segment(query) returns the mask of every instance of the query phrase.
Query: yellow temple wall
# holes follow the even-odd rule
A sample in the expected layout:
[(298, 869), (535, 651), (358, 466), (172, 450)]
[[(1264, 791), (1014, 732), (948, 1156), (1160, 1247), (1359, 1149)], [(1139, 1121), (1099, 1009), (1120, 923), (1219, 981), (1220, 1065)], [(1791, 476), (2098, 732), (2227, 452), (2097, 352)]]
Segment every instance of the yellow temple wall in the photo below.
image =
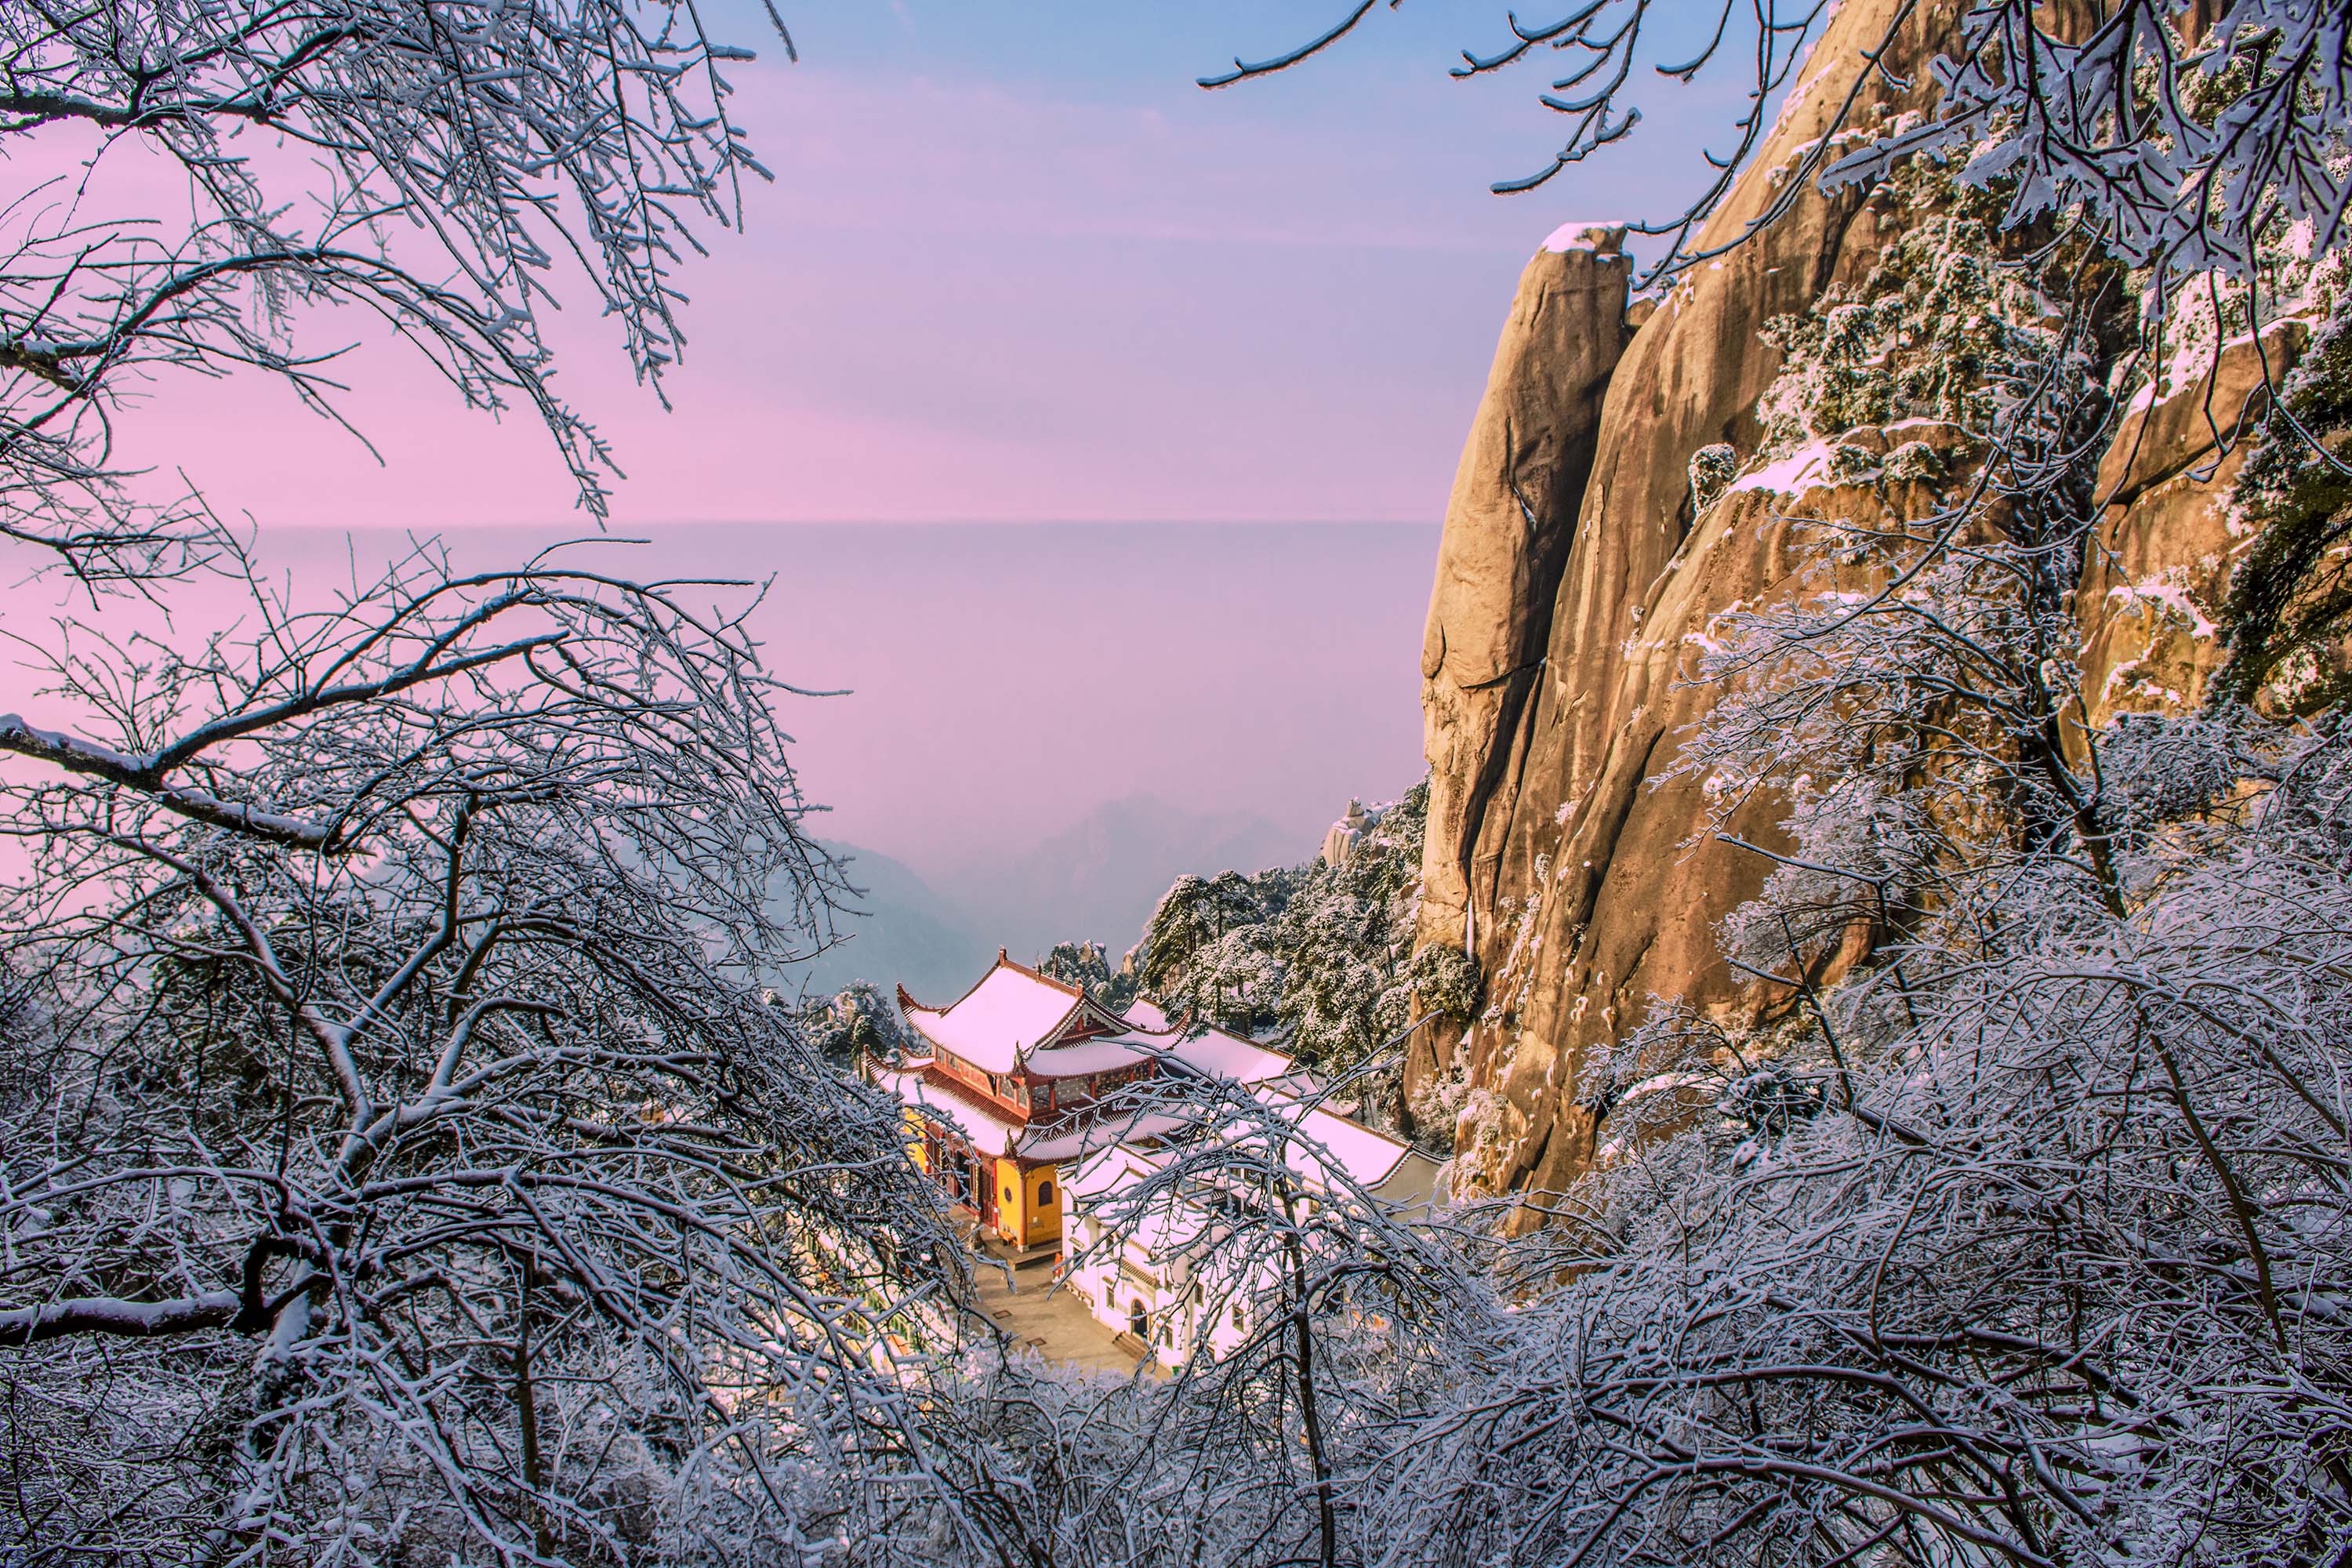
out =
[(1060, 1234), (1060, 1194), (1056, 1182), (1057, 1166), (1043, 1165), (1024, 1170), (1015, 1161), (1000, 1158), (995, 1163), (999, 1234), (1024, 1248), (1056, 1241)]

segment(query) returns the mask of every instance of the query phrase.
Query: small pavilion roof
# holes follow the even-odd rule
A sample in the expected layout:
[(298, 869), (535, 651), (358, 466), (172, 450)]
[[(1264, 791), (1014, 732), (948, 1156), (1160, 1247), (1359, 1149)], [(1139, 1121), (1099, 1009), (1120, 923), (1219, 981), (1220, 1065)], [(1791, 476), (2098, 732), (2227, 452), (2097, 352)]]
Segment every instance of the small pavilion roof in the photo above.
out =
[(1211, 1076), (1227, 1078), (1246, 1084), (1257, 1084), (1293, 1074), (1297, 1069), (1294, 1058), (1285, 1053), (1213, 1026), (1169, 1047), (1172, 1053), (1188, 1066)]
[[(1394, 1201), (1425, 1202), (1433, 1189), (1438, 1164), (1405, 1142), (1278, 1090), (1259, 1085), (1250, 1090), (1267, 1110), (1297, 1130), (1297, 1139), (1285, 1142), (1284, 1162), (1313, 1190), (1330, 1191), (1342, 1174), (1349, 1183)], [(1139, 1148), (1124, 1138), (1097, 1141), (1086, 1152), (1085, 1161), (1066, 1183), (1075, 1198), (1097, 1198), (1119, 1189), (1147, 1170), (1161, 1168), (1171, 1156), (1166, 1151)], [(1231, 1126), (1224, 1136), (1251, 1137), (1243, 1126)]]
[(1295, 1142), (1286, 1149), (1286, 1163), (1311, 1184), (1331, 1186), (1334, 1168), (1365, 1189), (1380, 1188), (1411, 1161), (1426, 1159), (1404, 1141), (1377, 1131), (1352, 1118), (1315, 1105), (1283, 1089), (1265, 1084), (1253, 1089), (1257, 1099), (1275, 1113), (1296, 1126), (1314, 1146)]

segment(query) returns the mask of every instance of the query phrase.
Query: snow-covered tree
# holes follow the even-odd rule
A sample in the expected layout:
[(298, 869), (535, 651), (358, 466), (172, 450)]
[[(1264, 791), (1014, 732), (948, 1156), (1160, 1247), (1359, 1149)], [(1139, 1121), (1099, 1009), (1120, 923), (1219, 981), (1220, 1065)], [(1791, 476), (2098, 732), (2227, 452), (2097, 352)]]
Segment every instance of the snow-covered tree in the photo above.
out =
[(852, 982), (830, 996), (814, 998), (801, 1007), (796, 1025), (808, 1042), (837, 1066), (853, 1071), (865, 1060), (894, 1062), (914, 1054), (915, 1039), (892, 1000), (873, 984), (863, 980)]
[(1413, 952), (1427, 796), (1426, 783), (1365, 814), (1340, 857), (1262, 873), (1181, 878), (1165, 895), (1131, 960), (1145, 991), (1162, 1005), (1228, 1027), (1279, 1039), (1284, 1048), (1316, 1071), (1358, 1080), (1351, 1096), (1377, 1121), (1393, 1119), (1394, 1054), (1401, 1032), (1432, 1016), (1465, 1016), (1478, 1005), (1475, 966), (1453, 949)]
[(657, 384), (681, 351), (677, 266), (696, 246), (695, 227), (736, 222), (741, 176), (761, 172), (728, 113), (727, 68), (748, 53), (708, 39), (691, 8), (664, 0), (537, 0), (478, 8), (424, 0), (322, 0), (304, 5), (25, 2), (0, 12), (0, 135), (16, 167), (58, 171), (0, 210), (0, 537), (89, 582), (168, 576), (216, 554), (222, 542), (200, 499), (161, 496), (118, 469), (114, 436), (137, 388), (176, 374), (258, 373), (280, 378), (306, 405), (331, 413), (352, 331), (334, 308), (420, 352), (470, 406), (525, 409), (553, 436), (585, 504), (601, 512), (610, 457), (590, 425), (553, 393), (541, 313), (567, 285), (584, 285), (603, 307), (637, 373)]
[(1417, 1016), (1416, 994), (1427, 979), (1430, 964), (1414, 963), (1413, 946), (1428, 793), (1425, 782), (1370, 814), (1350, 849), (1337, 864), (1320, 859), (1298, 870), (1297, 890), (1282, 912), (1276, 938), (1286, 966), (1276, 1013), (1289, 1050), (1312, 1067), (1337, 1074), (1349, 1073), (1383, 1051)]
[(950, 1258), (929, 1190), (902, 1157), (898, 1110), (807, 1047), (751, 979), (791, 949), (773, 891), (823, 892), (756, 660), (735, 624), (691, 605), (687, 586), (634, 586), (555, 567), (472, 580), (420, 560), (331, 616), (300, 616), (257, 588), (245, 636), (132, 671), (86, 647), (54, 662), (47, 701), (109, 721), (72, 734), (9, 721), (34, 756), (0, 790), (29, 872), (0, 896), (5, 959), (39, 1017), (0, 1128), (0, 1342), (11, 1368), (9, 1537), (30, 1548), (78, 1539), (128, 1561), (404, 1561), (416, 1556), (732, 1562), (764, 1533), (835, 1530), (907, 1444), (918, 1413), (877, 1352), (902, 1303)]
[(1067, 941), (1055, 943), (1039, 964), (1040, 973), (1061, 983), (1078, 986), (1115, 1011), (1125, 1009), (1137, 996), (1139, 981), (1134, 963), (1125, 963), (1114, 969), (1102, 942), (1091, 941)]
[(1179, 879), (1160, 898), (1132, 959), (1141, 989), (1166, 1008), (1192, 1012), (1204, 1021), (1248, 1034), (1275, 1022), (1284, 968), (1274, 925), (1292, 896), (1295, 873), (1284, 868), (1253, 875), (1229, 870), (1207, 878), (1189, 874)]
[[(625, 580), (548, 553), (503, 571), (457, 574), (432, 544), (314, 603), (284, 597), (196, 497), (174, 503), (114, 469), (113, 432), (144, 384), (258, 370), (325, 411), (344, 363), (329, 306), (347, 305), (425, 355), (470, 405), (529, 409), (558, 442), (585, 505), (601, 511), (607, 456), (586, 423), (552, 395), (541, 309), (583, 281), (643, 376), (657, 379), (678, 353), (675, 268), (699, 225), (730, 222), (749, 154), (727, 112), (726, 60), (688, 7), (632, 0), (54, 5), (36, 1), (0, 12), (0, 141), (16, 167), (87, 165), (9, 204), (0, 236), (0, 554), (61, 593), (55, 620), (11, 615), (25, 711), (0, 716), (9, 882), (0, 895), (0, 1558), (129, 1563), (772, 1563), (888, 1540), (922, 1479), (920, 1371), (893, 1352), (953, 1330), (935, 1303), (957, 1276), (931, 1189), (905, 1160), (899, 1110), (814, 1051), (754, 981), (821, 942), (836, 871), (809, 840), (773, 707), (785, 695), (744, 631), (747, 585)], [(197, 574), (237, 604), (210, 634), (179, 591)]]

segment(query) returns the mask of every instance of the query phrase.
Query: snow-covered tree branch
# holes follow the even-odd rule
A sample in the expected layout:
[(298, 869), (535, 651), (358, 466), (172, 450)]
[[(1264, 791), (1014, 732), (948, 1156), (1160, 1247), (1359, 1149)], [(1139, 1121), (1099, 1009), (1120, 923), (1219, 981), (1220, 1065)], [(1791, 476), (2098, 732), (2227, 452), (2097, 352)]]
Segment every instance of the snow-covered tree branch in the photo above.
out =
[[(708, 39), (690, 6), (629, 0), (563, 0), (483, 8), (424, 0), (334, 0), (305, 5), (60, 5), (34, 0), (0, 16), (0, 137), (40, 163), (80, 165), (14, 195), (0, 215), (0, 533), (95, 585), (180, 574), (212, 558), (219, 533), (199, 502), (162, 498), (117, 467), (115, 434), (127, 395), (163, 374), (270, 374), (330, 415), (353, 327), (333, 324), (332, 305), (419, 351), (470, 406), (526, 409), (553, 435), (584, 505), (601, 515), (611, 457), (589, 424), (551, 392), (542, 313), (567, 285), (592, 289), (640, 376), (656, 384), (682, 351), (676, 268), (699, 247), (693, 227), (737, 223), (743, 174), (763, 174), (728, 113), (728, 68), (749, 52)], [(128, 208), (115, 184), (162, 175), (186, 198)]]
[[(903, 1158), (896, 1104), (855, 1085), (761, 998), (756, 975), (819, 931), (831, 868), (804, 840), (763, 677), (736, 613), (695, 606), (709, 586), (632, 584), (546, 561), (499, 577), (462, 577), (424, 552), (332, 613), (298, 614), (255, 587), (246, 630), (186, 658), (61, 633), (45, 699), (112, 723), (104, 741), (59, 737), (25, 747), (4, 788), (31, 872), (5, 895), (5, 957), (42, 1020), (0, 1138), (0, 1323), (26, 1399), (18, 1524), (45, 1536), (111, 1511), (124, 1548), (268, 1559), (388, 1539), (593, 1555), (624, 1538), (723, 1561), (736, 1508), (788, 1521), (853, 1511), (919, 1418), (883, 1348), (937, 1332), (956, 1273), (928, 1190)], [(179, 1424), (219, 1423), (218, 1456), (191, 1468), (139, 1460)], [(139, 1341), (137, 1369), (93, 1385), (79, 1345), (94, 1335)], [(123, 1447), (95, 1439), (131, 1384), (152, 1435)], [(220, 809), (189, 811), (182, 777)]]

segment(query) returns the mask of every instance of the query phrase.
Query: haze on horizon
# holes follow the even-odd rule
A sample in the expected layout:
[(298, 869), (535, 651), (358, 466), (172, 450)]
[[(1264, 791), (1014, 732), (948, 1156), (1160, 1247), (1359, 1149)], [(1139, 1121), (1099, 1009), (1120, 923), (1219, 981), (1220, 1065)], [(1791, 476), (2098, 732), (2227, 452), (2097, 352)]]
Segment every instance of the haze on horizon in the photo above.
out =
[[(765, 580), (766, 595), (749, 623), (772, 674), (804, 692), (777, 699), (816, 836), (902, 859), (924, 878), (966, 883), (1109, 801), (1149, 798), (1188, 818), (1254, 817), (1303, 859), (1351, 795), (1394, 796), (1420, 776), (1419, 635), (1438, 530), (1426, 524), (1042, 524), (661, 525), (642, 532), (650, 542), (586, 539), (563, 552), (572, 563), (631, 575)], [(267, 580), (317, 595), (369, 577), (408, 545), (400, 532), (265, 530), (259, 564)], [(490, 527), (450, 535), (456, 570), (492, 570), (580, 533), (577, 529)], [(184, 626), (198, 627), (208, 595), (184, 593)], [(1133, 932), (1083, 933), (1131, 942)]]

